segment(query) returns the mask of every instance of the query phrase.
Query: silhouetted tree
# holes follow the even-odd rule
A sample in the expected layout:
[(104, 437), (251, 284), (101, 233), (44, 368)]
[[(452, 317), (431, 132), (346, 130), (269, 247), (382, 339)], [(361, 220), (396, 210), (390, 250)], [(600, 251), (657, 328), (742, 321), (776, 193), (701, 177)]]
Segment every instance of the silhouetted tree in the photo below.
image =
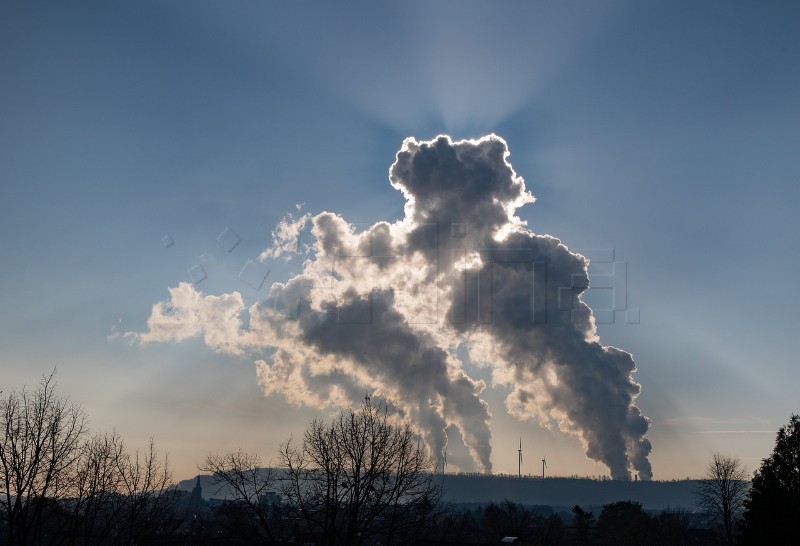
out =
[(248, 544), (264, 543), (265, 533), (259, 522), (255, 517), (245, 501), (235, 500), (227, 500), (213, 508), (211, 514), (211, 525), (220, 530), (222, 535), (240, 540)]
[(538, 513), (534, 509), (508, 499), (506, 499), (499, 503), (491, 502), (484, 508), (481, 523), (480, 537), (486, 542), (494, 542), (505, 536), (516, 536), (525, 544), (530, 544), (540, 546), (554, 546), (562, 544), (565, 539), (564, 525), (560, 518), (552, 513), (546, 517)]
[(749, 496), (746, 502), (744, 537), (745, 544), (793, 544), (800, 535), (800, 415), (791, 415), (789, 425), (779, 428), (773, 453), (764, 460), (754, 476)]
[(472, 511), (468, 509), (460, 513), (451, 509), (447, 515), (442, 520), (438, 528), (437, 536), (445, 543), (459, 543), (464, 544), (477, 541), (481, 534), (480, 526)]
[(695, 493), (698, 503), (712, 521), (721, 525), (727, 544), (734, 544), (736, 529), (739, 524), (744, 508), (744, 502), (750, 485), (747, 474), (739, 458), (714, 453), (701, 480), (699, 480)]
[(55, 371), (43, 378), (36, 389), (15, 391), (0, 400), (0, 525), (7, 544), (14, 546), (33, 544), (71, 545), (128, 544), (171, 532), (176, 524), (172, 509), (175, 493), (167, 460), (159, 461), (153, 440), (146, 451), (129, 453), (116, 432), (88, 437), (85, 413), (67, 398), (56, 396), (55, 389)]
[(491, 502), (485, 507), (481, 524), (486, 533), (485, 538), (493, 541), (504, 536), (515, 536), (527, 541), (534, 533), (535, 521), (533, 512), (524, 506), (509, 499), (505, 499), (500, 503)]
[(692, 531), (691, 517), (689, 513), (680, 509), (672, 509), (668, 508), (650, 519), (650, 531), (649, 535), (652, 546), (681, 546), (695, 543)]
[(122, 507), (120, 500), (122, 480), (119, 466), (126, 449), (120, 437), (115, 431), (111, 433), (100, 433), (93, 436), (81, 446), (81, 452), (74, 469), (66, 495), (69, 501), (64, 503), (64, 508), (70, 512), (68, 536), (70, 544), (82, 542), (102, 544), (114, 534), (119, 520)]
[(132, 453), (124, 452), (120, 458), (118, 467), (120, 475), (120, 496), (114, 497), (123, 503), (117, 528), (119, 536), (124, 537), (127, 544), (134, 544), (161, 534), (168, 534), (180, 524), (175, 517), (174, 511), (177, 495), (167, 457), (160, 460), (152, 437), (146, 450)]
[(250, 517), (256, 521), (263, 534), (271, 540), (275, 540), (275, 533), (273, 529), (277, 524), (276, 520), (270, 516), (274, 508), (269, 494), (274, 491), (275, 483), (275, 474), (270, 468), (264, 468), (258, 455), (252, 454), (240, 450), (235, 452), (229, 452), (223, 455), (209, 455), (204, 464), (199, 466), (200, 471), (212, 473), (214, 483), (219, 487), (218, 492), (225, 492), (233, 495), (236, 504), (226, 507), (226, 513), (237, 514), (244, 510)]
[(0, 401), (0, 514), (5, 520), (6, 535), (10, 544), (23, 545), (41, 541), (42, 517), (49, 498), (56, 498), (64, 492), (69, 484), (69, 476), (80, 454), (80, 445), (87, 431), (85, 414), (82, 408), (67, 398), (56, 396), (55, 370), (44, 377), (33, 392), (24, 387), (19, 391), (12, 391)]
[(604, 505), (598, 520), (598, 531), (605, 543), (620, 546), (648, 546), (649, 518), (642, 508), (641, 503), (630, 501), (619, 501)]
[(590, 544), (590, 529), (594, 526), (595, 522), (594, 513), (584, 511), (578, 504), (572, 507), (572, 512), (574, 516), (573, 521), (573, 525), (575, 529), (577, 545), (586, 545)]
[(61, 531), (67, 544), (98, 544), (126, 545), (169, 534), (181, 523), (175, 512), (178, 493), (173, 483), (167, 458), (159, 459), (153, 438), (145, 451), (130, 452), (119, 435), (115, 432), (98, 434), (82, 445), (81, 454), (70, 477), (70, 486), (59, 501), (64, 511), (69, 512), (69, 526)]
[(546, 517), (539, 517), (538, 524), (531, 542), (538, 546), (559, 546), (565, 543), (566, 537), (564, 524), (560, 517), (555, 514), (551, 514)]
[(373, 404), (367, 396), (360, 408), (343, 412), (330, 422), (314, 420), (305, 431), (302, 444), (298, 446), (290, 440), (281, 447), (280, 460), (286, 471), (282, 492), (295, 515), (305, 521), (308, 531), (331, 545), (338, 544), (358, 545), (378, 536), (383, 544), (389, 545), (419, 533), (425, 533), (439, 509), (441, 485), (435, 474), (435, 460), (420, 448), (415, 434), (409, 422), (395, 422), (380, 405)]

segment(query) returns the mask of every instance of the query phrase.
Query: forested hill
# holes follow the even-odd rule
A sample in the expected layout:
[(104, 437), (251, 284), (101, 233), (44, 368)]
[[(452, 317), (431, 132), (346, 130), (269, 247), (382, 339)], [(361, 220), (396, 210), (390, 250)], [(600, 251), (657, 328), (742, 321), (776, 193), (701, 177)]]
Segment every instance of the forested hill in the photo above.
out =
[(531, 505), (570, 506), (577, 504), (584, 506), (597, 506), (621, 500), (632, 500), (641, 503), (645, 509), (682, 508), (692, 510), (696, 508), (693, 494), (697, 480), (663, 481), (630, 481), (598, 480), (583, 478), (546, 478), (495, 476), (490, 476), (475, 474), (449, 474), (444, 476), (445, 499), (454, 502), (477, 502), (500, 501), (506, 498), (522, 504)]
[[(448, 474), (443, 477), (446, 500), (459, 503), (480, 503), (507, 499), (528, 505), (572, 506), (576, 504), (583, 506), (597, 506), (621, 500), (632, 500), (641, 503), (645, 509), (655, 510), (669, 507), (696, 510), (693, 493), (697, 480), (663, 481), (627, 481), (599, 480), (584, 478), (546, 478), (524, 477), (520, 479), (516, 477), (473, 474)], [(207, 499), (213, 497), (222, 498), (226, 496), (224, 491), (220, 491), (212, 484), (210, 476), (201, 476), (202, 496)], [(196, 478), (179, 482), (179, 489), (190, 491), (195, 487)]]

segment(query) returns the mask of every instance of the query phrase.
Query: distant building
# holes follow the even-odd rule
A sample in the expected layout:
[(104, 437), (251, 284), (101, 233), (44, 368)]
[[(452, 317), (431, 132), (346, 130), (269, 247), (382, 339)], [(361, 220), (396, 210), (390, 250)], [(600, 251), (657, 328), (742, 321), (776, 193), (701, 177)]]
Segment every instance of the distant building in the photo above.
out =
[(202, 488), (200, 484), (199, 476), (191, 493), (185, 490), (180, 490), (179, 493), (176, 508), (176, 512), (183, 520), (177, 531), (178, 533), (193, 536), (202, 534), (207, 524), (207, 521), (211, 514), (211, 509), (208, 502), (205, 501), (202, 496)]
[(206, 511), (208, 508), (206, 503), (203, 499), (202, 494), (202, 489), (200, 481), (200, 477), (198, 475), (195, 486), (191, 493), (189, 501), (188, 509), (190, 513), (194, 513)]

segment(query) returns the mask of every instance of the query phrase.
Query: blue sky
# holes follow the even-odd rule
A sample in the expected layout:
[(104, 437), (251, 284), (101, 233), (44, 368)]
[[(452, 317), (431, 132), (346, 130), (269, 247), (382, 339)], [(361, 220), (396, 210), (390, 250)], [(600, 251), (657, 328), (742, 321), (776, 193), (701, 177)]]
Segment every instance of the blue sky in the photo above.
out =
[[(3, 4), (0, 11), (0, 224), (6, 237), (0, 269), (0, 390), (31, 384), (57, 365), (60, 391), (85, 406), (95, 428), (115, 428), (135, 447), (151, 436), (172, 457), (178, 479), (191, 476), (207, 452), (242, 446), (270, 457), (290, 434), (298, 435), (318, 410), (288, 405), (280, 396), (262, 396), (252, 362), (265, 355), (225, 356), (194, 342), (134, 346), (109, 334), (144, 330), (152, 304), (168, 298), (168, 288), (188, 279), (187, 269), (201, 262), (209, 277), (197, 286), (205, 295), (239, 291), (248, 304), (262, 300), (269, 285), (299, 271), (299, 264), (270, 261), (268, 283), (258, 292), (237, 279), (241, 266), (271, 244), (270, 231), (299, 202), (307, 212), (335, 211), (356, 224), (401, 218), (404, 199), (388, 184), (387, 172), (405, 136), (473, 138), (493, 132), (508, 141), (511, 163), (538, 200), (518, 211), (533, 232), (554, 234), (572, 249), (611, 249), (628, 268), (627, 307), (640, 310), (640, 324), (600, 324), (601, 341), (633, 352), (643, 390), (637, 403), (651, 420), (653, 477), (665, 479), (699, 475), (712, 450), (738, 455), (753, 470), (772, 447), (773, 432), (797, 410), (796, 291), (793, 286), (800, 259), (798, 200), (800, 121), (800, 7), (790, 2), (667, 2), (412, 2), (350, 4), (345, 8), (313, 3), (140, 2), (113, 6), (100, 2)], [(576, 439), (506, 416), (501, 389), (486, 394), (493, 411), (494, 470), (515, 473), (518, 437), (533, 461), (545, 456), (555, 474), (600, 474), (606, 470), (586, 460)], [(235, 230), (242, 242), (229, 254), (214, 240), (226, 227)], [(456, 450), (447, 460), (470, 470), (469, 457)], [(166, 249), (160, 239), (169, 233), (176, 243)]]

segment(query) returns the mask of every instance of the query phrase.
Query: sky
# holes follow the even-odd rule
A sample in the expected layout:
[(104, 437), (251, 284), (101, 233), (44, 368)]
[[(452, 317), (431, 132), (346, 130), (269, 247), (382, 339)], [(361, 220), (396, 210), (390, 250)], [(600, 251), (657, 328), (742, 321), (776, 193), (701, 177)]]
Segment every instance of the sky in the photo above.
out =
[[(302, 329), (279, 341), (250, 323), (285, 287), (322, 267), (312, 227), (332, 215), (359, 235), (379, 225), (408, 226), (409, 178), (390, 181), (390, 170), (410, 142), (425, 143), (444, 133), (470, 150), (488, 142), (508, 147), (507, 163), (533, 197), (502, 221), (525, 223), (526, 242), (550, 235), (591, 260), (583, 301), (593, 308), (600, 343), (631, 353), (637, 371), (622, 381), (641, 385), (641, 394), (623, 402), (647, 417), (653, 479), (698, 477), (714, 451), (736, 455), (753, 471), (773, 447), (775, 433), (797, 409), (797, 291), (792, 287), (800, 262), (798, 199), (800, 164), (800, 6), (792, 2), (407, 2), (297, 3), (145, 1), (131, 4), (37, 2), (0, 4), (0, 225), (5, 236), (0, 276), (0, 391), (30, 386), (57, 367), (58, 391), (84, 406), (94, 430), (116, 429), (131, 447), (145, 447), (150, 436), (170, 459), (177, 480), (193, 476), (207, 454), (241, 448), (275, 459), (279, 444), (301, 434), (308, 421), (335, 413), (346, 398), (301, 401), (271, 375), (276, 358), (360, 359), (349, 347), (332, 348)], [(538, 474), (546, 457), (549, 475), (608, 475), (609, 465), (584, 455), (589, 425), (565, 432), (572, 421), (540, 404), (528, 413), (510, 411), (506, 400), (518, 385), (499, 376), (514, 358), (497, 353), (497, 368), (478, 361), (479, 348), (458, 345), (442, 357), (450, 378), (464, 376), (488, 432), (482, 440), (470, 424), (445, 416), (448, 470), (517, 473), (517, 446), (522, 439), (524, 473)], [(154, 328), (153, 310), (179, 290), (198, 301), (236, 301), (222, 322), (202, 324), (182, 337)], [(392, 388), (374, 368), (351, 368), (356, 388), (391, 391), (393, 407), (415, 417), (413, 393)], [(277, 253), (273, 233), (288, 216), (307, 219), (300, 234), (300, 255)], [(441, 349), (454, 340), (454, 329), (441, 317), (407, 334)], [(362, 294), (381, 286), (374, 277), (347, 286)], [(209, 332), (237, 339), (236, 343), (209, 341)], [(243, 320), (234, 333), (227, 327), (233, 312)], [(436, 425), (422, 435), (433, 445)], [(407, 245), (402, 229), (393, 241)]]

